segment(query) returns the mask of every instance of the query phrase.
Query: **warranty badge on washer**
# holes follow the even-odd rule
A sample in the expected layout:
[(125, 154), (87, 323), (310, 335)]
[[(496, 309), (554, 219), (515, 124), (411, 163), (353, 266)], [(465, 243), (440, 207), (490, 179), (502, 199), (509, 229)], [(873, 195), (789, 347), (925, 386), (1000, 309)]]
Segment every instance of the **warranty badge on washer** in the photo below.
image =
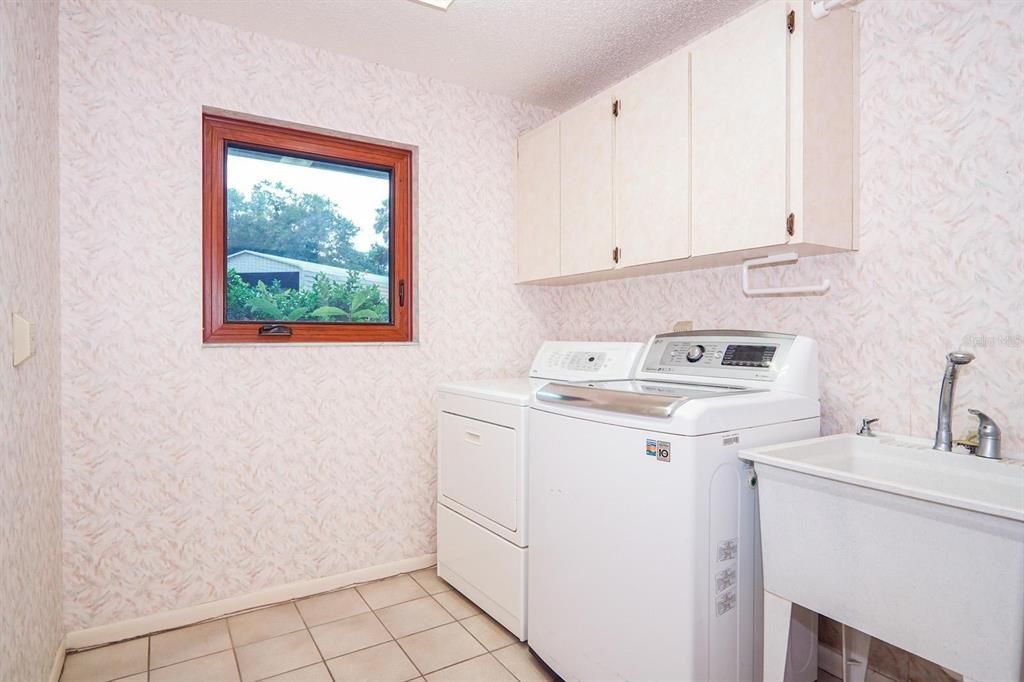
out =
[(645, 455), (655, 457), (657, 460), (667, 462), (671, 461), (671, 443), (666, 441), (658, 441), (651, 439), (646, 439), (646, 448)]

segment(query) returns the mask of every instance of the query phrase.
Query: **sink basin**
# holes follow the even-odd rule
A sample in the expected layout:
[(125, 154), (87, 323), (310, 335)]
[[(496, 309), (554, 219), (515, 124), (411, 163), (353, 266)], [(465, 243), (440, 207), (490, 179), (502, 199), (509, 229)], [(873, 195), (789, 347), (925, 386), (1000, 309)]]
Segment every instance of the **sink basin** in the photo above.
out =
[(989, 460), (966, 454), (938, 452), (932, 449), (932, 440), (883, 434), (871, 438), (842, 434), (748, 451), (744, 458), (756, 462), (937, 503), (1024, 521), (1024, 459)]
[(924, 439), (885, 435), (874, 438), (840, 435), (740, 451), (741, 458), (754, 462), (758, 483), (765, 591), (856, 628), (963, 674), (966, 679), (1017, 682), (1024, 680), (1024, 460), (986, 460), (964, 454), (935, 452)]

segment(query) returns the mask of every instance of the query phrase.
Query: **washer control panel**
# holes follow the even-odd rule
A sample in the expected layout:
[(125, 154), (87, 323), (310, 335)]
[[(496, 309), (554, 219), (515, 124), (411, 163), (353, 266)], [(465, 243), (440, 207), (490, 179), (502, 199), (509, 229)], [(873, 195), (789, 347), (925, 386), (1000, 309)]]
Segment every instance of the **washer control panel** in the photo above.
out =
[(710, 332), (687, 332), (658, 335), (651, 340), (640, 368), (642, 373), (665, 377), (667, 381), (674, 375), (687, 375), (764, 380), (771, 380), (776, 377), (794, 337), (789, 335), (755, 332)]

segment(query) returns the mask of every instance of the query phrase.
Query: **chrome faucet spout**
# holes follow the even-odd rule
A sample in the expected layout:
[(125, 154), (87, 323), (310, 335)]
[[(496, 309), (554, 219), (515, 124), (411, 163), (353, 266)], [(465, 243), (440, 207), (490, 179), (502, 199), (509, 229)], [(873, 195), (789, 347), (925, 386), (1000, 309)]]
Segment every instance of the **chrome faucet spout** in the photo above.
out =
[(976, 357), (969, 352), (955, 351), (947, 354), (947, 362), (940, 390), (937, 421), (937, 427), (933, 449), (948, 452), (952, 450), (952, 433), (951, 429), (952, 417), (952, 407), (955, 385), (959, 366), (970, 363)]

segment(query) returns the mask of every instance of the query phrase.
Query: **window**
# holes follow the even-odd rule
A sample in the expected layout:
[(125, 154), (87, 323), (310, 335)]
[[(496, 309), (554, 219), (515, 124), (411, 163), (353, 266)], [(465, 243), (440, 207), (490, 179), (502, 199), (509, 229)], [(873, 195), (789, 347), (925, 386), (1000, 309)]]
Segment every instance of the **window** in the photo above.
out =
[(411, 151), (404, 149), (267, 124), (208, 114), (203, 116), (203, 239), (204, 343), (359, 342), (400, 342), (412, 339)]

